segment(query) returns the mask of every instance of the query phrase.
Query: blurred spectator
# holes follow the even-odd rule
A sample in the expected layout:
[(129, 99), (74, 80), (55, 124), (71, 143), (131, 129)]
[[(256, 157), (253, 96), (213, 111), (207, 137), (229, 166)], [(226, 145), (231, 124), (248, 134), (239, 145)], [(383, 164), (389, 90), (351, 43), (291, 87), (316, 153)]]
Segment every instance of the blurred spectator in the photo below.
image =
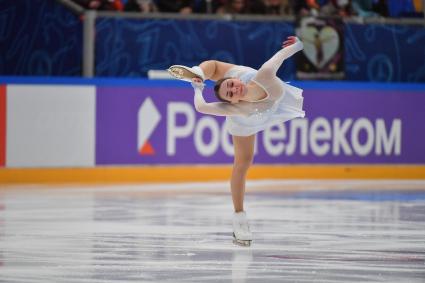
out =
[(101, 5), (101, 1), (99, 0), (73, 0), (74, 2), (87, 9), (98, 9)]
[(351, 0), (329, 0), (329, 1), (320, 7), (320, 14), (324, 16), (337, 16), (346, 17), (352, 15)]
[(122, 1), (120, 0), (75, 0), (73, 1), (87, 9), (99, 10), (118, 11), (123, 11), (124, 7)]
[(124, 6), (121, 0), (103, 0), (102, 2), (103, 6), (101, 6), (101, 9), (104, 10), (111, 10), (122, 11), (124, 10)]
[(265, 14), (266, 12), (266, 7), (262, 0), (227, 0), (220, 6), (218, 8), (216, 12), (219, 14)]
[(352, 0), (352, 3), (353, 13), (361, 17), (374, 17), (379, 16), (378, 14), (373, 11), (373, 4), (374, 0)]
[(223, 5), (218, 8), (216, 12), (219, 14), (244, 14), (248, 12), (248, 7), (246, 2), (248, 2), (245, 0), (227, 0)]
[(388, 9), (387, 0), (373, 0), (373, 11), (378, 14), (384, 17), (387, 17), (388, 15)]
[(293, 8), (294, 14), (296, 15), (305, 16), (310, 14), (309, 9), (310, 9), (306, 1), (301, 0), (299, 1), (294, 1)]
[(352, 15), (351, 0), (301, 0), (299, 1), (295, 1), (294, 6), (293, 4), (294, 11), (296, 15), (305, 16), (309, 15), (312, 16), (319, 16), (317, 15), (326, 16), (341, 16), (343, 17)]
[(206, 12), (214, 13), (216, 12), (218, 8), (224, 4), (225, 0), (193, 0), (192, 3), (192, 9), (193, 13), (208, 13)]
[(330, 0), (295, 0), (295, 2), (293, 6), (295, 14), (297, 15), (304, 16), (312, 15), (313, 16), (317, 16), (323, 6), (327, 5)]
[(140, 12), (144, 13), (157, 12), (158, 10), (155, 4), (152, 0), (128, 0), (124, 7), (124, 10), (127, 11), (131, 11)]
[(280, 15), (289, 15), (293, 14), (292, 5), (292, 1), (288, 0), (264, 0), (265, 10), (265, 14)]
[(423, 12), (422, 1), (420, 0), (388, 0), (388, 10), (391, 17), (423, 17)]
[(248, 9), (248, 13), (253, 14), (266, 14), (267, 12), (266, 6), (264, 2), (264, 0), (249, 0), (248, 2), (247, 0)]
[(221, 14), (256, 14), (279, 15), (319, 16), (340, 16), (344, 17), (354, 15), (365, 17), (389, 16), (394, 17), (424, 17), (424, 0), (72, 0), (87, 9), (113, 11), (135, 11), (147, 13), (150, 12), (162, 12), (187, 14), (194, 13), (204, 13), (209, 12)]
[(193, 8), (192, 7), (194, 3), (193, 2), (195, 1), (191, 0), (157, 0), (155, 1), (159, 11), (161, 12), (176, 13), (189, 14), (193, 12)]
[(302, 0), (300, 1), (295, 1), (294, 6), (294, 10), (297, 15), (306, 16), (308, 15), (313, 16), (319, 16), (317, 15), (326, 16), (339, 16), (344, 17), (348, 16), (352, 14), (351, 4), (351, 0)]
[(425, 17), (425, 6), (424, 8), (425, 2), (422, 0), (413, 0), (414, 7), (417, 14), (422, 17)]

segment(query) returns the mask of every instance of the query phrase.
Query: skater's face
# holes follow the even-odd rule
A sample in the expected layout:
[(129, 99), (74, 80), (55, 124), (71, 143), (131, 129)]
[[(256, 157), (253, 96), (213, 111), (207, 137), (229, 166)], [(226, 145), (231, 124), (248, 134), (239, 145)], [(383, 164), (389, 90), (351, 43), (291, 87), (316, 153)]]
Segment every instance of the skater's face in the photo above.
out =
[(222, 82), (218, 92), (219, 95), (222, 99), (231, 103), (237, 103), (241, 101), (244, 97), (246, 94), (246, 87), (242, 81), (238, 79), (234, 78), (230, 78), (228, 79), (227, 79)]

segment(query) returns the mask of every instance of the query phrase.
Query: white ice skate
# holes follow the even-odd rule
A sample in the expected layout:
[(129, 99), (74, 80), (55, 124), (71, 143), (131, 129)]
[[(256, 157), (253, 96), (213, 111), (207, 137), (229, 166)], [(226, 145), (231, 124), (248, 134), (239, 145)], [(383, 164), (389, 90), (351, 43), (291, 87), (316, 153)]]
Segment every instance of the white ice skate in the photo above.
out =
[(193, 77), (194, 78), (198, 78), (202, 79), (203, 82), (205, 79), (202, 69), (198, 66), (196, 66), (192, 67), (192, 68), (181, 65), (171, 65), (167, 70), (171, 75), (177, 79), (189, 82), (192, 82)]
[(233, 243), (238, 245), (245, 246), (250, 246), (252, 241), (252, 234), (249, 228), (249, 227), (245, 212), (237, 212), (239, 213), (234, 213), (233, 220), (233, 236), (234, 238)]

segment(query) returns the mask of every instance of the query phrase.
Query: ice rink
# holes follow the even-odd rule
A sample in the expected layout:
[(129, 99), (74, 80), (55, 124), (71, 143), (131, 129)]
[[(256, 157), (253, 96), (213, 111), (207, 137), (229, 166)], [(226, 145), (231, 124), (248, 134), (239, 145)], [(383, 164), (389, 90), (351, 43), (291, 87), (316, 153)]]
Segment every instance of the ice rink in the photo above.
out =
[(94, 282), (317, 282), (425, 282), (425, 181), (286, 181), (250, 181), (247, 186), (246, 209), (254, 237), (252, 247), (233, 246), (231, 234), (232, 205), (227, 183), (156, 184), (92, 186), (36, 186), (8, 187), (0, 189), (0, 283), (56, 282)]

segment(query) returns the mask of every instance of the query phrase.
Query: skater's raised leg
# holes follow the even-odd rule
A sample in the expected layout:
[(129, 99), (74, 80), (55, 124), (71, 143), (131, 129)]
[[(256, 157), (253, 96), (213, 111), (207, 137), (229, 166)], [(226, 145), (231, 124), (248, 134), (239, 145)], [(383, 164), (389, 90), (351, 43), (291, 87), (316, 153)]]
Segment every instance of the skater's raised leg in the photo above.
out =
[(199, 66), (195, 66), (191, 67), (180, 65), (173, 65), (168, 68), (168, 72), (174, 77), (178, 79), (190, 82), (195, 78), (197, 78), (203, 81), (208, 80), (217, 80), (223, 78), (224, 74), (231, 68), (235, 65), (229, 63), (213, 60), (208, 60), (202, 62)]

